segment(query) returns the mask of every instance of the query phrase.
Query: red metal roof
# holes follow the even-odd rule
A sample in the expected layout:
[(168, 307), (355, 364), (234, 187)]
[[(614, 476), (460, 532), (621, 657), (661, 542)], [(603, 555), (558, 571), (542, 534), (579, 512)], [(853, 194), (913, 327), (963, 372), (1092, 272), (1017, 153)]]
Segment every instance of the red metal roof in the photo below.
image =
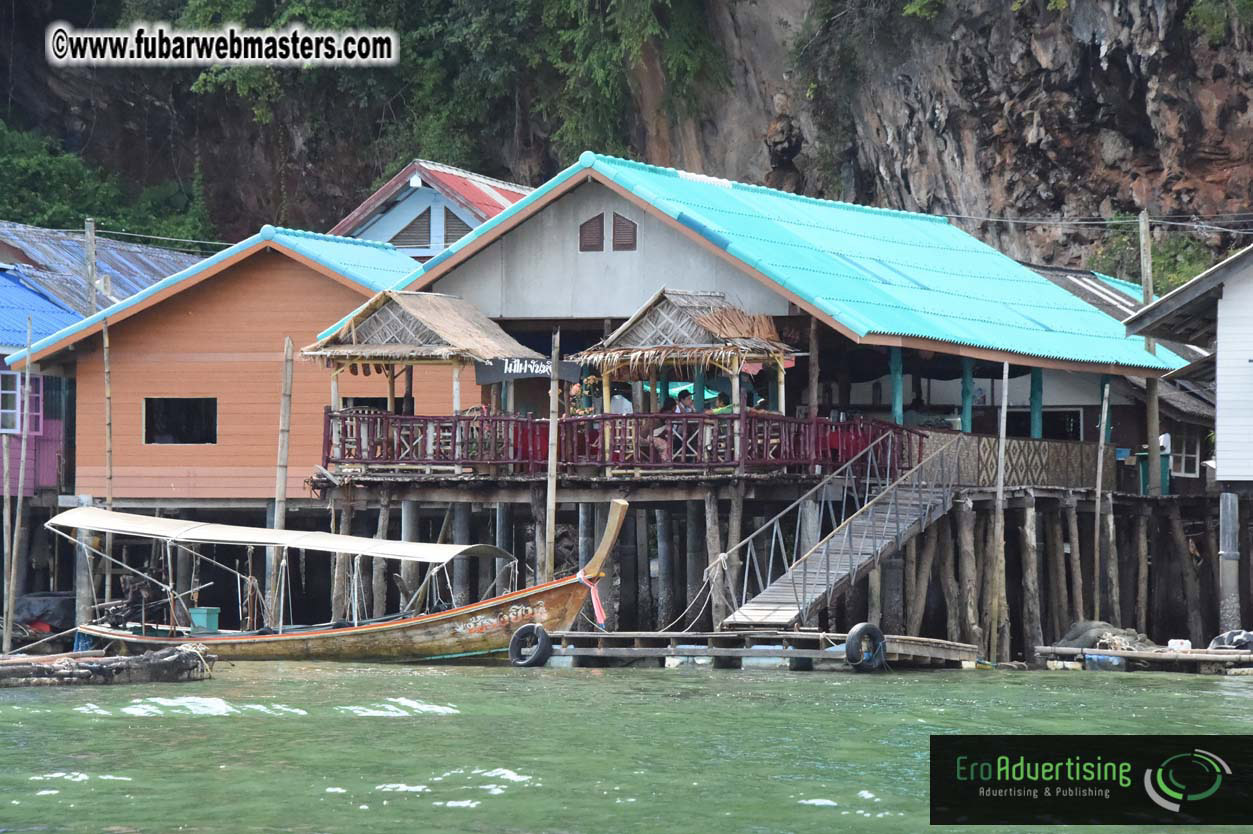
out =
[(532, 191), (530, 187), (502, 181), (466, 170), (426, 160), (414, 160), (403, 168), (385, 184), (331, 229), (330, 234), (349, 235), (373, 215), (384, 210), (392, 200), (406, 188), (414, 175), (418, 176), (424, 185), (432, 187), (446, 198), (469, 211), (481, 222), (490, 219)]

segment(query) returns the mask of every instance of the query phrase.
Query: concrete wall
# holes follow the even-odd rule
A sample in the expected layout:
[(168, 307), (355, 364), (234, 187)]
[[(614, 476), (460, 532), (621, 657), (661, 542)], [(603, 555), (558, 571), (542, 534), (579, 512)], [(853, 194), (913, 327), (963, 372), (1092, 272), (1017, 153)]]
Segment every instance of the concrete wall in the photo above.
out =
[(1221, 481), (1253, 481), (1253, 394), (1253, 266), (1246, 266), (1239, 277), (1226, 281), (1218, 306), (1216, 371), (1217, 387), (1216, 451), (1217, 479)]
[[(658, 289), (717, 290), (751, 313), (788, 314), (788, 303), (782, 296), (598, 183), (588, 183), (561, 198), (436, 282), (434, 290), (464, 297), (493, 319), (628, 318)], [(606, 215), (605, 252), (579, 252), (578, 225), (602, 212)], [(638, 223), (636, 251), (612, 252), (610, 220), (614, 211)]]

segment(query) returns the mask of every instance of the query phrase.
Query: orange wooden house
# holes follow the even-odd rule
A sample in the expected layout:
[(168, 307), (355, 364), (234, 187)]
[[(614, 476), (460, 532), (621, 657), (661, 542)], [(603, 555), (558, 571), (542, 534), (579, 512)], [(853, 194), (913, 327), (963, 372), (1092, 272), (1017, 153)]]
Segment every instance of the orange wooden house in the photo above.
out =
[[(275, 470), (284, 337), (291, 337), (297, 352), (294, 370), (287, 495), (290, 501), (309, 497), (303, 481), (322, 459), (323, 412), (333, 397), (324, 368), (299, 356), (299, 348), (315, 341), (320, 331), (414, 270), (414, 262), (387, 244), (266, 226), (253, 236), (31, 346), (30, 358), (38, 369), (53, 367), (76, 378), (75, 493), (99, 500), (106, 495), (105, 398), (102, 327), (108, 323), (112, 427), (112, 493), (116, 507), (263, 507), (275, 498)], [(427, 365), (413, 369), (412, 396), (416, 413), (449, 414), (452, 402), (448, 368)], [(388, 394), (385, 378), (343, 375), (337, 389), (343, 405), (370, 404)], [(11, 367), (22, 368), (28, 357), (24, 350), (7, 358)]]

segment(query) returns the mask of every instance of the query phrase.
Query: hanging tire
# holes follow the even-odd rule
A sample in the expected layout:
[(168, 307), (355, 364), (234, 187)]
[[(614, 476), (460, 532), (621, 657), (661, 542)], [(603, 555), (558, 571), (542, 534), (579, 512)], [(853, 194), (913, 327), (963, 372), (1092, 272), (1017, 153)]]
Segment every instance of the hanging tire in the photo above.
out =
[(540, 624), (529, 623), (522, 626), (514, 632), (508, 647), (508, 655), (512, 665), (520, 667), (533, 667), (545, 665), (553, 653), (551, 639), (544, 628)]
[[(863, 622), (854, 626), (849, 632), (846, 643), (846, 661), (856, 672), (872, 672), (883, 668), (885, 661), (885, 638), (880, 628), (872, 624)], [(864, 646), (869, 642), (869, 652)]]

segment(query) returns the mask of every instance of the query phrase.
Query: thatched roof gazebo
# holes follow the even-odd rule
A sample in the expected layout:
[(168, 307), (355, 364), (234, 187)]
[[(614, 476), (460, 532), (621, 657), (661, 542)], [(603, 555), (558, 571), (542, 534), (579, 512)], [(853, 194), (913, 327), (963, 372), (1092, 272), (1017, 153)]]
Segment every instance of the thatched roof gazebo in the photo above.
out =
[(386, 375), (389, 384), (388, 411), (394, 410), (396, 376), (400, 368), (427, 363), (452, 363), (454, 411), (460, 411), (460, 372), (465, 364), (506, 359), (545, 360), (543, 356), (519, 343), (473, 305), (459, 297), (425, 292), (384, 291), (378, 294), (311, 345), (301, 350), (304, 356), (321, 360), (337, 374), (347, 369), (351, 374), (376, 372)]
[(602, 391), (608, 411), (609, 382), (612, 377), (650, 380), (655, 392), (658, 373), (667, 368), (691, 371), (701, 376), (706, 369), (716, 369), (731, 378), (733, 404), (740, 406), (739, 373), (747, 367), (756, 364), (776, 367), (782, 395), (784, 370), (796, 355), (796, 351), (782, 341), (771, 317), (747, 312), (729, 303), (723, 293), (678, 290), (662, 288), (621, 326), (598, 344), (573, 356), (571, 360), (597, 368), (603, 375)]

